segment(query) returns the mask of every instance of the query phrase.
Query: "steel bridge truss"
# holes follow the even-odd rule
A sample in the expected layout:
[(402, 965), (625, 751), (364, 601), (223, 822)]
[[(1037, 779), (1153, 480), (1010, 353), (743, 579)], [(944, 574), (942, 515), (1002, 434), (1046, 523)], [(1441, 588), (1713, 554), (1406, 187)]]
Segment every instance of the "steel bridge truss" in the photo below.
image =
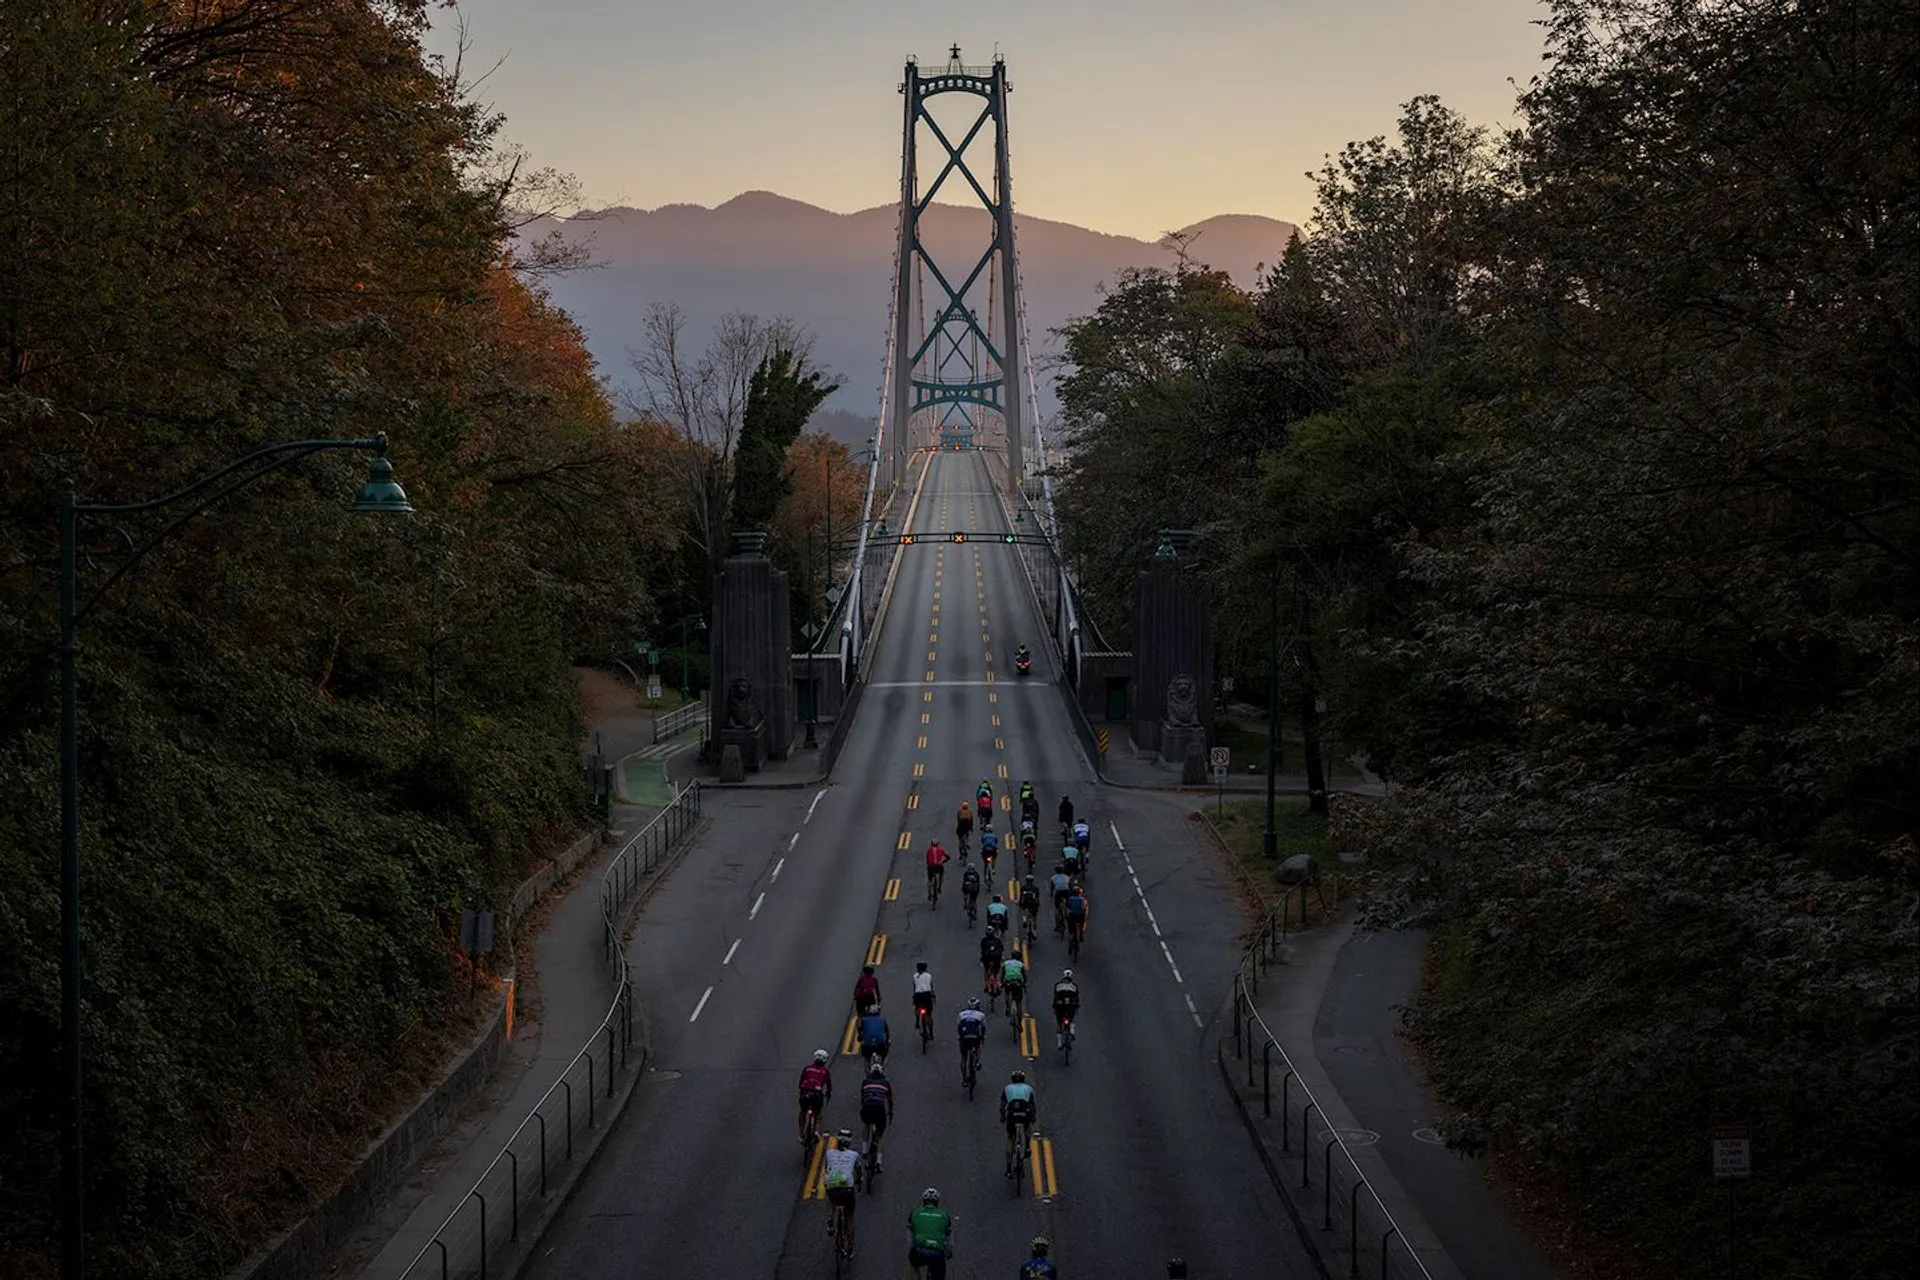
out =
[[(916, 61), (908, 60), (900, 90), (905, 100), (899, 240), (896, 253), (890, 396), (893, 475), (903, 475), (912, 443), (907, 425), (916, 414), (932, 411), (938, 415), (937, 443), (973, 443), (977, 437), (980, 411), (995, 413), (1004, 423), (1010, 489), (1021, 472), (1025, 408), (1020, 373), (1026, 363), (1019, 301), (1007, 128), (1007, 98), (1010, 86), (1001, 57), (985, 68), (964, 66), (957, 44), (943, 69), (923, 73)], [(921, 235), (921, 219), (943, 186), (958, 173), (992, 219), (992, 241), (963, 275), (945, 269), (931, 257)], [(972, 94), (985, 103), (957, 146), (930, 112), (929, 99), (945, 93)], [(918, 188), (918, 140), (922, 124), (945, 153), (945, 161), (923, 194)], [(966, 152), (991, 124), (994, 142), (992, 182), (983, 184), (967, 163)], [(984, 276), (989, 302), (986, 324), (966, 302)], [(924, 313), (928, 277), (941, 298), (930, 324)], [(921, 308), (914, 308), (917, 281)]]

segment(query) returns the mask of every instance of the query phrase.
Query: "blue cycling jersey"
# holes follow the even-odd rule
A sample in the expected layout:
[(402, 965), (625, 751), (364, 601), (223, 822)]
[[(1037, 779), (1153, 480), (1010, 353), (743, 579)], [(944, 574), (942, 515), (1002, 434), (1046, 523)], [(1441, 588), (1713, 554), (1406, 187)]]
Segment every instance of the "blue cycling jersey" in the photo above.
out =
[(1003, 1103), (1011, 1107), (1019, 1106), (1031, 1109), (1035, 1100), (1034, 1090), (1029, 1083), (1008, 1083), (1003, 1092)]
[(862, 1047), (876, 1047), (886, 1044), (888, 1040), (888, 1026), (886, 1020), (881, 1015), (868, 1015), (861, 1019), (859, 1034)]
[(1036, 1256), (1029, 1258), (1022, 1266), (1019, 1280), (1057, 1280), (1058, 1274), (1056, 1267), (1050, 1260)]
[(986, 1034), (986, 1015), (983, 1011), (975, 1009), (966, 1009), (959, 1014), (957, 1031), (961, 1039), (983, 1039)]
[(1071, 918), (1082, 918), (1086, 915), (1088, 906), (1087, 899), (1082, 895), (1069, 896), (1066, 902), (1066, 914)]
[(989, 904), (987, 908), (987, 913), (990, 917), (994, 917), (1006, 915), (1009, 910), (1008, 905), (1003, 902), (995, 902)]
[(997, 852), (997, 834), (988, 832), (981, 836), (981, 846), (983, 853), (992, 852)]
[(1064, 894), (1070, 889), (1070, 877), (1062, 871), (1052, 876), (1051, 881), (1052, 891), (1057, 894)]

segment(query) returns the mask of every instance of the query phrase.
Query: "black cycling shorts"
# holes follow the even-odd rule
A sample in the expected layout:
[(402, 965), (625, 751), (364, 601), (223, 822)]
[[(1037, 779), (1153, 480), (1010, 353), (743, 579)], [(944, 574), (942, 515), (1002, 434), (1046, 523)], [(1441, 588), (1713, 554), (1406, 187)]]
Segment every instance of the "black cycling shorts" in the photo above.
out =
[(914, 993), (913, 1000), (914, 1008), (918, 1011), (924, 1011), (931, 1010), (934, 1004), (934, 993), (930, 992)]
[(876, 1137), (883, 1131), (889, 1121), (885, 1107), (876, 1108), (863, 1106), (860, 1113), (860, 1119), (863, 1124), (872, 1126)]
[(825, 1188), (825, 1196), (829, 1203), (852, 1211), (855, 1204), (855, 1189), (850, 1186)]
[(820, 1112), (824, 1108), (825, 1096), (822, 1090), (806, 1089), (800, 1092), (800, 1104), (802, 1108), (816, 1112)]

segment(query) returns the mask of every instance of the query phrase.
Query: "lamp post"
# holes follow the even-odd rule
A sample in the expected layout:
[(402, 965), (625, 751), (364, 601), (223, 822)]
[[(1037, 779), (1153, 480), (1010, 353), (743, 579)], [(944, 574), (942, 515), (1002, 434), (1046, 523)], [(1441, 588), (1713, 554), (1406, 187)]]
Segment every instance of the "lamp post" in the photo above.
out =
[(1270, 861), (1277, 858), (1276, 801), (1276, 779), (1278, 756), (1280, 709), (1279, 618), (1277, 585), (1270, 582), (1270, 643), (1269, 722), (1267, 752), (1265, 829), (1262, 838), (1262, 854)]
[(809, 634), (813, 629), (815, 611), (814, 602), (814, 565), (812, 555), (812, 536), (810, 526), (807, 532), (807, 598), (806, 625), (802, 633), (807, 646), (807, 668), (808, 714), (805, 726), (804, 748), (817, 749), (817, 709), (818, 695), (815, 659), (817, 635)]
[[(346, 449), (373, 452), (368, 478), (357, 493), (352, 510), (375, 513), (407, 513), (413, 511), (386, 458), (387, 436), (359, 439), (307, 439), (263, 446), (163, 497), (128, 504), (80, 501), (71, 478), (64, 480), (58, 501), (59, 551), (59, 597), (62, 1064), (66, 1088), (62, 1158), (63, 1278), (79, 1280), (84, 1276), (83, 1047), (80, 1021), (82, 972), (80, 924), (77, 645), (78, 624), (113, 585), (151, 551), (208, 507), (284, 466), (323, 451)], [(82, 602), (78, 592), (78, 534), (80, 517), (87, 515), (130, 515), (190, 502), (188, 509), (132, 550), (108, 578)]]
[(682, 677), (681, 690), (684, 703), (690, 700), (690, 658), (688, 646), (688, 630), (690, 626), (697, 626), (699, 632), (705, 633), (706, 627), (704, 619), (689, 614), (681, 620), (681, 637)]

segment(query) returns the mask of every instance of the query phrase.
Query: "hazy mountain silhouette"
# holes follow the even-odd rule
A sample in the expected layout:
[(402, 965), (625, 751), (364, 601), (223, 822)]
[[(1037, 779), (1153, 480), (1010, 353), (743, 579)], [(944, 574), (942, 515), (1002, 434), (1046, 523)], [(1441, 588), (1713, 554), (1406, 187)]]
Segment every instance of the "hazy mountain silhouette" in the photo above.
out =
[[(768, 192), (754, 191), (713, 208), (679, 203), (649, 211), (618, 207), (570, 220), (539, 219), (524, 230), (531, 239), (556, 229), (567, 241), (588, 243), (598, 267), (557, 276), (548, 284), (553, 297), (582, 327), (602, 373), (618, 388), (634, 383), (629, 352), (641, 343), (643, 318), (655, 300), (673, 300), (689, 315), (692, 341), (702, 347), (713, 323), (729, 310), (788, 315), (814, 334), (816, 360), (842, 376), (846, 385), (825, 407), (851, 416), (819, 423), (850, 441), (865, 438), (861, 422), (878, 411), (897, 216), (892, 204), (843, 215)], [(1015, 215), (1028, 324), (1037, 363), (1058, 345), (1049, 330), (1098, 307), (1101, 287), (1127, 266), (1169, 266), (1175, 261), (1169, 249), (1056, 221)], [(1185, 228), (1193, 258), (1231, 273), (1243, 286), (1256, 283), (1261, 265), (1275, 262), (1293, 231), (1292, 224), (1257, 215), (1222, 215)], [(936, 263), (958, 288), (985, 249), (992, 228), (982, 208), (935, 204), (921, 218), (922, 235)], [(929, 273), (925, 283), (929, 321), (944, 295)], [(987, 292), (985, 272), (968, 297), (984, 317)], [(1047, 372), (1038, 368), (1044, 412), (1053, 409)]]

